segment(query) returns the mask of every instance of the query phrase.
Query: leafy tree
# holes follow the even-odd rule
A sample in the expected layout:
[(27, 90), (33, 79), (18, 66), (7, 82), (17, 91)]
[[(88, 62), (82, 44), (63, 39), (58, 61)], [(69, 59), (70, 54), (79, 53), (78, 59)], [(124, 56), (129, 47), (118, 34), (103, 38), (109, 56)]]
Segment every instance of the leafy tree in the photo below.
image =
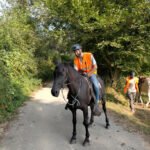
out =
[(109, 75), (112, 80), (117, 80), (121, 73), (125, 73), (131, 70), (134, 70), (138, 73), (145, 70), (143, 70), (143, 65), (144, 61), (147, 65), (149, 65), (148, 61), (150, 53), (149, 48), (149, 21), (150, 15), (149, 10), (150, 2), (143, 0), (130, 0), (126, 1), (120, 0), (104, 0), (100, 1), (96, 0), (83, 0), (85, 1), (77, 0), (73, 0), (71, 1), (67, 0), (63, 1), (59, 0), (54, 1), (50, 0), (46, 1), (49, 6), (50, 12), (54, 15), (51, 19), (52, 27), (53, 25), (55, 31), (63, 30), (69, 36), (64, 40), (68, 40), (68, 44), (80, 42), (85, 49), (94, 52), (98, 62), (100, 73), (102, 75)]
[(25, 98), (25, 96), (31, 92), (31, 89), (32, 91), (37, 84), (38, 86), (40, 82), (39, 80), (35, 78), (37, 74), (37, 67), (36, 60), (34, 57), (34, 53), (36, 48), (36, 44), (39, 40), (36, 36), (35, 32), (28, 22), (28, 12), (24, 13), (24, 10), (20, 10), (19, 8), (15, 7), (13, 7), (3, 14), (0, 19), (1, 19), (0, 26), (1, 26), (0, 31), (0, 69), (1, 67), (0, 76), (0, 87), (1, 91), (0, 95), (0, 117), (1, 115), (0, 121), (8, 115), (9, 117), (9, 113), (12, 113), (22, 102)]

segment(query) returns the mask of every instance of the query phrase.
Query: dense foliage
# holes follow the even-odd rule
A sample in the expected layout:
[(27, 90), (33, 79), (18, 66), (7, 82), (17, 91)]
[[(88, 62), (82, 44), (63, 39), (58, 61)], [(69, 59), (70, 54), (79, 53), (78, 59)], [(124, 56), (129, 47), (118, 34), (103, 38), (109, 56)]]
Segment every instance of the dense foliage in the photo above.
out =
[[(20, 106), (25, 99), (28, 94), (38, 85), (40, 84), (40, 80), (35, 78), (37, 71), (36, 59), (34, 57), (34, 53), (36, 44), (38, 40), (35, 35), (35, 33), (31, 26), (28, 23), (28, 16), (22, 12), (22, 10), (14, 9), (14, 10), (4, 14), (1, 19), (0, 26), (1, 26), (0, 31), (0, 121), (6, 119), (10, 116), (8, 115), (13, 112), (16, 108), (16, 107)], [(22, 15), (19, 14), (21, 13)]]
[(121, 0), (82, 0), (74, 0), (70, 1), (66, 0), (59, 1), (47, 0), (50, 9), (55, 15), (52, 19), (53, 26), (55, 26), (56, 30), (60, 29), (64, 31), (68, 34), (68, 44), (71, 41), (76, 43), (77, 42), (81, 43), (86, 51), (88, 50), (94, 52), (96, 58), (99, 66), (99, 74), (109, 75), (111, 79), (115, 80), (119, 77), (121, 73), (126, 73), (132, 70), (141, 75), (149, 74), (149, 68), (150, 64), (149, 60), (150, 54), (150, 18), (150, 5), (149, 1), (141, 0), (129, 0), (125, 1)]

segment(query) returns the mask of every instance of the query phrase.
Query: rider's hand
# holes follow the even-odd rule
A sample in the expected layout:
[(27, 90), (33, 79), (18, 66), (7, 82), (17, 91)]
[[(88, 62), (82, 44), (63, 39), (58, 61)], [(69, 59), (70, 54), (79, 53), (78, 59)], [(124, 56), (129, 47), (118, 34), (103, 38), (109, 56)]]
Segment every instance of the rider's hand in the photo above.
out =
[(87, 73), (83, 73), (83, 76), (88, 77), (88, 74)]
[(90, 77), (92, 75), (89, 71), (89, 73), (87, 73), (87, 76)]
[(82, 70), (77, 71), (82, 75), (83, 73), (84, 75), (84, 71)]
[(83, 70), (79, 70), (79, 72), (81, 75), (86, 77), (90, 77), (88, 73), (84, 72)]

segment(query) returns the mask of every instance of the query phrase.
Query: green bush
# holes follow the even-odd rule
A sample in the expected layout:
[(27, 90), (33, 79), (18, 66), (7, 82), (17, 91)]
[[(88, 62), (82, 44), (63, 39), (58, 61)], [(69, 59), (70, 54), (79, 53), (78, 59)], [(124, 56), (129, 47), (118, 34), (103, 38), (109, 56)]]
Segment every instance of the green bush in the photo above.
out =
[(41, 58), (38, 58), (38, 78), (41, 78), (43, 82), (46, 81), (51, 80), (53, 75), (54, 65), (53, 61), (52, 63), (52, 59), (53, 58), (49, 57), (46, 59), (45, 60), (42, 56)]
[(40, 82), (41, 81), (33, 78), (31, 79), (23, 77), (22, 76), (22, 80), (16, 79), (16, 82), (8, 79), (0, 74), (0, 122), (2, 122), (8, 119), (15, 111), (27, 98), (30, 92), (31, 93), (35, 88), (35, 87), (39, 86)]

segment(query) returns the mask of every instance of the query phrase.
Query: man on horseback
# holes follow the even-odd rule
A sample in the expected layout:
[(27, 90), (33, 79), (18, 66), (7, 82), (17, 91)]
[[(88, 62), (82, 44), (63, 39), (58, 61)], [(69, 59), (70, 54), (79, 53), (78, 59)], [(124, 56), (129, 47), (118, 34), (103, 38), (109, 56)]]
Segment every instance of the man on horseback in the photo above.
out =
[(74, 68), (82, 74), (88, 77), (89, 77), (89, 79), (93, 85), (94, 90), (96, 99), (96, 105), (98, 104), (100, 97), (100, 89), (99, 91), (100, 85), (96, 75), (97, 73), (97, 64), (95, 59), (92, 53), (88, 52), (82, 52), (82, 48), (80, 44), (75, 44), (72, 46), (72, 50), (73, 50), (75, 54), (74, 63)]

